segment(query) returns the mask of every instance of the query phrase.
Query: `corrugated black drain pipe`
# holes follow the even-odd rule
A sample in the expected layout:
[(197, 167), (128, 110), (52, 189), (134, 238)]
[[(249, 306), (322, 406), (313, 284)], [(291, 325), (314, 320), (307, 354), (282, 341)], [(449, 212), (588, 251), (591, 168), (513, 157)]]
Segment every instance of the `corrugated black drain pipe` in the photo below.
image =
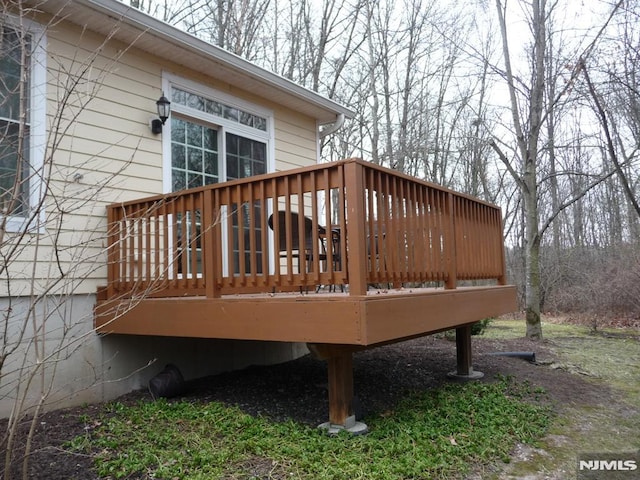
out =
[(497, 352), (493, 353), (489, 353), (489, 355), (498, 356), (503, 356), (519, 358), (526, 360), (532, 363), (536, 363), (535, 352)]

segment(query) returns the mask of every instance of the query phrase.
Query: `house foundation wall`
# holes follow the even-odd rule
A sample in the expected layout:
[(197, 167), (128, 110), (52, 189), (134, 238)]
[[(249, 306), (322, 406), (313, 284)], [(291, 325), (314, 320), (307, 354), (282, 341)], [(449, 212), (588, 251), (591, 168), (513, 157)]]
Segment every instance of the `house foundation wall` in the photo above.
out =
[(187, 380), (250, 366), (281, 363), (301, 356), (309, 352), (304, 344), (296, 343), (125, 335), (97, 335), (93, 328), (93, 311), (95, 304), (95, 295), (75, 295), (71, 296), (51, 296), (35, 303), (26, 297), (0, 298), (1, 321), (6, 321), (6, 334), (0, 339), (5, 357), (0, 373), (0, 418), (6, 418), (14, 411), (30, 412), (41, 399), (43, 410), (49, 410), (111, 400), (131, 391), (148, 387), (148, 381), (169, 363), (175, 364)]

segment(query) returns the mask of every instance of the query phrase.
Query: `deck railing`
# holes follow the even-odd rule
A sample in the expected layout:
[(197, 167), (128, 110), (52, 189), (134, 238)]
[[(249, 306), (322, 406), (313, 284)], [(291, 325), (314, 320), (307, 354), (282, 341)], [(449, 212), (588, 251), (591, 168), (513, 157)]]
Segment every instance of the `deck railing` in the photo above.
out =
[(180, 296), (203, 295), (218, 298), (221, 294), (291, 291), (313, 291), (322, 286), (357, 295), (365, 294), (370, 284), (400, 285), (439, 282), (449, 288), (455, 288), (459, 280), (495, 279), (499, 283), (504, 283), (505, 268), (500, 211), (498, 207), (426, 182), (356, 159), (342, 161), (259, 176), (108, 206), (109, 239), (107, 296)]

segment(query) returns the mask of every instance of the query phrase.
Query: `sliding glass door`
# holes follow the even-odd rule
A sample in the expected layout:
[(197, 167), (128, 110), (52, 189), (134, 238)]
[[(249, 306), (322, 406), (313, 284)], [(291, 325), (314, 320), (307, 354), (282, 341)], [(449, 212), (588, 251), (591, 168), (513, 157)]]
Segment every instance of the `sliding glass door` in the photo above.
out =
[[(193, 93), (179, 87), (171, 87), (172, 114), (170, 125), (170, 191), (177, 191), (267, 173), (269, 164), (269, 127), (271, 123), (267, 116), (255, 114), (245, 109), (231, 106), (229, 101), (214, 100), (198, 93)], [(224, 233), (223, 238), (232, 241), (232, 258), (226, 259), (223, 269), (239, 274), (242, 255), (245, 266), (250, 264), (248, 247), (252, 235), (256, 251), (255, 265), (262, 265), (263, 246), (261, 242), (264, 225), (260, 224), (262, 205), (230, 205), (223, 215), (231, 219), (230, 228), (234, 231)], [(202, 273), (202, 243), (200, 239), (202, 224), (201, 212), (197, 210), (186, 214), (195, 216), (195, 223), (192, 218), (176, 218), (177, 240), (180, 259), (178, 263), (179, 273), (189, 275)], [(254, 215), (254, 225), (250, 226), (250, 215)], [(197, 272), (192, 272), (192, 265), (197, 265)], [(194, 223), (197, 227), (183, 228)], [(186, 262), (182, 260), (182, 254), (187, 256)], [(181, 271), (186, 264), (186, 272)], [(223, 245), (226, 252), (229, 246)], [(242, 252), (241, 245), (246, 246)]]

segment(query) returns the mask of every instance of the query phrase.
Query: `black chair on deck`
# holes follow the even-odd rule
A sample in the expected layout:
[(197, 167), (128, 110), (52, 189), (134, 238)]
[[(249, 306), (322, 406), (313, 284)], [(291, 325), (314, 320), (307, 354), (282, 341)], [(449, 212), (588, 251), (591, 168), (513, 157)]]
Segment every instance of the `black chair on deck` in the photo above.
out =
[[(338, 230), (327, 231), (326, 227), (319, 225), (314, 233), (312, 219), (305, 216), (302, 219), (303, 237), (304, 245), (300, 246), (300, 215), (296, 212), (279, 211), (268, 218), (268, 225), (275, 233), (274, 222), (274, 215), (277, 215), (278, 234), (278, 247), (280, 258), (288, 258), (289, 253), (287, 247), (291, 249), (291, 258), (298, 259), (298, 272), (302, 272), (302, 265), (305, 264), (305, 271), (309, 271), (308, 265), (314, 260), (314, 242), (318, 243), (318, 260), (325, 263), (329, 257), (327, 251), (327, 241), (331, 241), (333, 269), (341, 269), (340, 248), (340, 236)], [(290, 236), (288, 242), (288, 232)]]
[[(268, 220), (268, 225), (275, 233), (274, 224), (274, 215), (278, 216), (277, 220), (278, 230), (278, 242), (280, 258), (287, 258), (288, 254), (287, 247), (290, 246), (291, 252), (291, 257), (298, 259), (298, 272), (302, 272), (302, 263), (312, 262), (313, 256), (313, 241), (319, 241), (319, 237), (318, 233), (314, 234), (313, 229), (313, 223), (311, 219), (307, 217), (303, 217), (303, 230), (304, 246), (300, 246), (300, 215), (296, 212), (279, 211), (275, 214), (272, 214)], [(320, 243), (319, 248), (319, 260), (326, 260), (326, 249), (324, 243)], [(287, 233), (291, 233), (288, 242)]]

